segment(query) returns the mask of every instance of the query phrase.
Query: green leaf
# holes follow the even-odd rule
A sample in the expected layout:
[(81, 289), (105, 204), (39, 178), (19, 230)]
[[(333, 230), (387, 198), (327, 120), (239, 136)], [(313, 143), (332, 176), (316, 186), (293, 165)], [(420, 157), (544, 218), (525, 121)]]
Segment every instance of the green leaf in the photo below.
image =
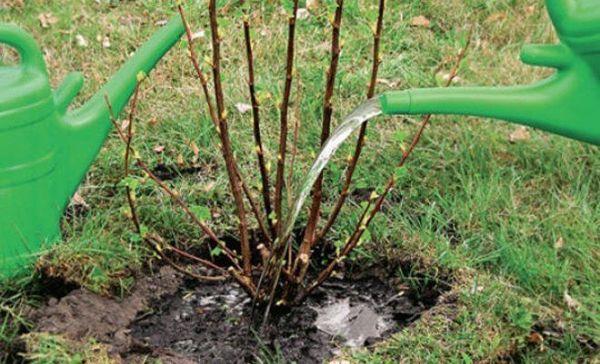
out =
[(223, 251), (220, 246), (217, 246), (211, 250), (210, 254), (214, 257), (221, 255), (223, 252)]
[(129, 176), (124, 178), (119, 182), (119, 186), (124, 187), (128, 187), (131, 191), (135, 192), (140, 185), (140, 182), (138, 178), (131, 176)]
[(147, 235), (149, 231), (149, 228), (145, 225), (140, 225), (140, 234), (142, 238), (145, 238)]
[(210, 220), (211, 216), (211, 212), (210, 209), (204, 206), (196, 205), (192, 206), (190, 206), (190, 211), (195, 215), (197, 219), (204, 222)]

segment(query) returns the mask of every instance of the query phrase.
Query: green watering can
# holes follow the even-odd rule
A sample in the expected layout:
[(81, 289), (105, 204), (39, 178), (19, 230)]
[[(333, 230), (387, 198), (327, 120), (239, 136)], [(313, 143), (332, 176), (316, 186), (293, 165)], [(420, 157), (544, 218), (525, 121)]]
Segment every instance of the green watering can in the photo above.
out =
[(548, 78), (540, 82), (526, 86), (502, 87), (429, 88), (387, 92), (380, 97), (383, 114), (445, 114), (468, 115), (500, 119), (533, 127), (585, 142), (600, 145), (600, 0), (546, 0), (547, 7), (561, 42), (555, 45), (528, 45), (523, 48), (521, 58), (524, 63), (531, 65), (555, 68), (556, 72)]
[(10, 277), (22, 272), (34, 259), (44, 243), (52, 243), (60, 238), (59, 223), (64, 210), (100, 149), (111, 127), (110, 115), (105, 99), (107, 95), (115, 112), (120, 112), (128, 101), (136, 86), (138, 72), (149, 73), (164, 54), (178, 41), (185, 29), (178, 16), (157, 32), (123, 67), (101, 90), (79, 109), (72, 111), (66, 110), (84, 84), (81, 73), (70, 73), (59, 88), (53, 91), (50, 86), (47, 71), (41, 51), (32, 37), (17, 27), (9, 24), (0, 24), (0, 42), (16, 49), (20, 55), (20, 63), (15, 66), (0, 66), (0, 278)]

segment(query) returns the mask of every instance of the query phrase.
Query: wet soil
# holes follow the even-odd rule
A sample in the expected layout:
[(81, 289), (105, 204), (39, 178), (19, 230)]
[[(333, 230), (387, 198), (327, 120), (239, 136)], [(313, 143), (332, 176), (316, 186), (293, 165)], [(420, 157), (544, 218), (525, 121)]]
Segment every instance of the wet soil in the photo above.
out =
[[(280, 360), (304, 363), (320, 363), (333, 357), (344, 348), (350, 350), (371, 345), (390, 336), (415, 320), (437, 303), (439, 296), (447, 287), (431, 285), (415, 290), (397, 284), (392, 287), (390, 277), (381, 274), (382, 270), (370, 269), (360, 275), (334, 278), (317, 290), (302, 306), (289, 309), (275, 309), (268, 325), (259, 331), (249, 324), (252, 309), (250, 299), (234, 282), (191, 282), (169, 267), (163, 267), (155, 274), (138, 279), (130, 295), (121, 300), (99, 296), (83, 289), (76, 289), (60, 299), (54, 298), (31, 315), (36, 331), (60, 334), (75, 341), (91, 337), (108, 346), (109, 352), (113, 357), (124, 362), (141, 362), (148, 357), (157, 358), (166, 363), (239, 363)], [(261, 309), (255, 313), (255, 322), (260, 322)]]
[(131, 327), (131, 336), (142, 344), (142, 353), (158, 353), (166, 349), (182, 358), (195, 362), (210, 363), (238, 363), (255, 362), (259, 359), (271, 358), (275, 355), (286, 362), (319, 363), (331, 358), (343, 348), (355, 348), (370, 345), (387, 337), (415, 320), (431, 306), (416, 299), (417, 295), (408, 290), (396, 291), (378, 278), (370, 277), (357, 280), (334, 279), (326, 284), (308, 299), (304, 305), (283, 311), (274, 312), (270, 324), (259, 333), (255, 330), (250, 329), (251, 301), (235, 283), (221, 284), (202, 283), (198, 285), (184, 287), (173, 296), (155, 303), (151, 311), (139, 318)]

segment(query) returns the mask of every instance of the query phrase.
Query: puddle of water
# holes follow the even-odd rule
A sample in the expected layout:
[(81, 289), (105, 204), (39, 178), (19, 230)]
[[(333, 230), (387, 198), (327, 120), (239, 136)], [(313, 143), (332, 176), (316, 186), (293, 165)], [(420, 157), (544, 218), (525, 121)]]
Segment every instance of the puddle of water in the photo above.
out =
[(353, 348), (364, 346), (366, 340), (370, 338), (375, 339), (381, 338), (383, 334), (393, 326), (393, 318), (388, 315), (383, 315), (376, 312), (372, 306), (365, 303), (359, 303), (351, 306), (350, 298), (347, 297), (340, 300), (335, 301), (320, 307), (315, 308), (318, 315), (314, 325), (321, 330), (333, 336), (341, 337), (345, 339), (345, 346)]
[(363, 124), (372, 119), (382, 114), (381, 105), (379, 97), (375, 97), (366, 101), (349, 114), (333, 132), (330, 137), (325, 143), (315, 161), (306, 176), (304, 182), (296, 195), (297, 196), (286, 222), (285, 228), (282, 241), (286, 241), (292, 233), (296, 220), (318, 177), (339, 148), (350, 136), (354, 132)]
[(333, 279), (314, 292), (304, 305), (282, 311), (274, 310), (270, 324), (259, 334), (248, 331), (248, 319), (251, 308), (251, 299), (233, 282), (219, 284), (201, 283), (197, 286), (185, 288), (169, 299), (158, 302), (153, 314), (141, 318), (130, 328), (132, 337), (150, 352), (161, 353), (169, 351), (195, 362), (237, 363), (256, 362), (262, 351), (280, 352), (286, 361), (295, 361), (301, 363), (321, 363), (334, 356), (344, 348), (351, 350), (367, 346), (385, 338), (416, 319), (428, 307), (409, 294), (401, 295), (377, 278), (365, 278), (357, 281)]

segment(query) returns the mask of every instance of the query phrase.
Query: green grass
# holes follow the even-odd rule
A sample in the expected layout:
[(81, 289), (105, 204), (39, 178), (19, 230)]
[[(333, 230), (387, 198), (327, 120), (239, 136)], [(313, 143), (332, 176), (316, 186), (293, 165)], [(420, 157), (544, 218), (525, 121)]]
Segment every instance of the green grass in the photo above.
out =
[[(515, 127), (506, 123), (466, 117), (435, 117), (408, 166), (410, 174), (393, 193), (384, 211), (369, 228), (370, 240), (361, 248), (367, 259), (410, 258), (421, 263), (424, 272), (445, 272), (454, 280), (451, 300), (374, 350), (351, 355), (352, 360), (367, 362), (459, 362), (512, 360), (528, 362), (555, 362), (598, 361), (598, 350), (586, 349), (586, 344), (598, 345), (600, 334), (598, 274), (600, 262), (600, 155), (598, 148), (532, 130), (530, 139), (512, 144), (507, 139)], [(473, 43), (460, 67), (458, 85), (527, 83), (545, 76), (549, 71), (524, 66), (517, 61), (520, 47), (527, 42), (549, 43), (556, 40), (541, 1), (430, 0), (426, 1), (389, 1), (383, 43), (383, 63), (379, 77), (404, 88), (440, 85), (472, 25)], [(198, 175), (184, 175), (172, 183), (190, 204), (207, 205), (214, 213), (209, 225), (220, 233), (234, 229), (231, 200), (215, 137), (182, 42), (169, 53), (144, 86), (135, 146), (149, 163), (176, 164), (180, 155), (188, 166), (193, 162), (192, 140), (199, 148)], [(70, 1), (31, 1), (22, 8), (2, 8), (0, 21), (15, 22), (31, 32), (44, 48), (52, 84), (56, 87), (69, 71), (82, 70), (87, 80), (78, 103), (85, 101), (156, 27), (155, 23), (174, 14), (168, 2)], [(123, 147), (113, 132), (92, 168), (80, 192), (92, 209), (85, 216), (63, 223), (65, 242), (45, 255), (39, 264), (67, 280), (101, 293), (122, 294), (131, 283), (131, 277), (152, 256), (133, 234), (125, 213), (126, 200), (120, 186)], [(318, 149), (319, 128), (328, 52), (330, 6), (321, 6), (317, 13), (299, 23), (297, 73), (302, 92), (292, 94), (293, 119), (301, 121), (300, 151), (295, 180), (299, 181)], [(276, 1), (253, 1), (258, 16), (254, 30), (258, 88), (262, 100), (267, 157), (275, 164), (278, 115), (276, 107), (281, 97), (285, 56), (285, 20)], [(371, 26), (377, 16), (375, 2), (348, 0), (342, 32), (344, 45), (334, 105), (336, 121), (364, 99), (370, 64)], [(250, 114), (239, 114), (233, 104), (248, 101), (240, 16), (234, 9), (222, 17), (224, 83), (236, 153), (247, 179), (257, 174), (253, 157)], [(398, 130), (413, 133), (416, 119), (399, 117), (380, 119), (370, 125), (366, 150), (355, 177), (359, 187), (377, 187), (385, 181), (402, 152), (393, 137)], [(169, 199), (148, 183), (137, 192), (143, 223), (176, 245), (202, 244), (202, 237), (183, 215), (170, 207)], [(39, 303), (37, 274), (9, 284), (0, 293), (0, 349), (9, 345), (22, 332), (21, 311), (27, 304)], [(345, 158), (355, 146), (350, 141), (336, 155), (337, 166), (328, 167), (325, 214), (335, 199)], [(357, 202), (351, 203), (334, 229), (332, 239), (345, 239), (358, 215)], [(193, 29), (208, 29), (206, 7), (188, 4)], [(424, 14), (433, 23), (430, 29), (409, 26), (411, 17)], [(50, 11), (58, 21), (49, 28), (40, 28), (38, 15)], [(528, 339), (533, 330), (546, 336), (542, 345), (530, 343)], [(89, 40), (88, 48), (79, 48), (74, 41), (77, 33)], [(197, 45), (202, 58), (210, 53), (206, 38)], [(112, 47), (103, 49), (96, 36), (109, 35)], [(580, 304), (576, 307), (568, 307), (565, 292)], [(152, 150), (157, 144), (167, 147), (160, 157)], [(377, 92), (391, 88), (382, 82)]]

